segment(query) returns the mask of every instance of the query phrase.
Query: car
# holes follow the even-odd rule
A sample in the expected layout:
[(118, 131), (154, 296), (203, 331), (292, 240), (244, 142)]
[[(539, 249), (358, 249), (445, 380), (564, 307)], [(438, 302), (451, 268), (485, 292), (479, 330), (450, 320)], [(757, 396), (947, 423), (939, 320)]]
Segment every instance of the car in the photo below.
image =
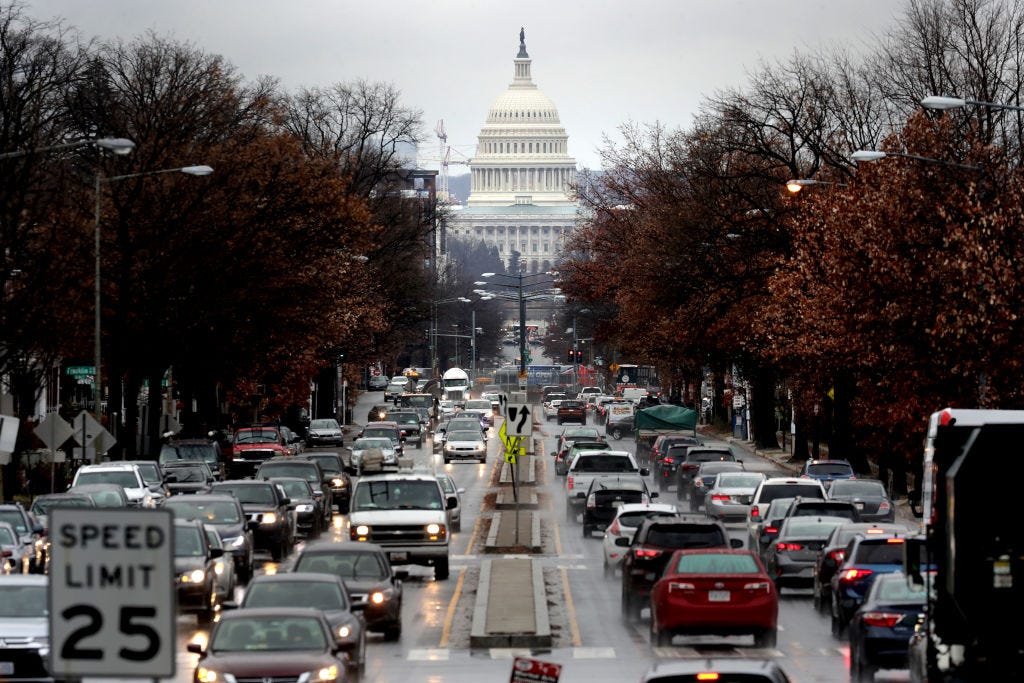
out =
[(11, 525), (16, 532), (19, 543), (30, 553), (29, 566), (29, 573), (42, 573), (44, 569), (44, 556), (45, 542), (44, 538), (45, 528), (39, 521), (18, 502), (12, 503), (0, 503), (0, 522), (5, 522)]
[(96, 508), (95, 500), (82, 492), (67, 492), (38, 495), (34, 498), (28, 512), (43, 528), (39, 539), (42, 543), (22, 543), (13, 527), (5, 522), (0, 523), (10, 527), (15, 542), (0, 541), (0, 552), (10, 552), (3, 559), (3, 573), (14, 571), (21, 573), (30, 573), (33, 566), (41, 573), (48, 573), (51, 537), (48, 520), (50, 509), (57, 507), (69, 507)]
[(906, 527), (893, 523), (858, 523), (849, 522), (835, 527), (816, 556), (813, 586), (813, 603), (818, 612), (827, 612), (831, 604), (831, 579), (842, 562), (846, 547), (851, 539), (858, 534), (875, 535), (889, 533), (906, 533)]
[(791, 497), (774, 499), (768, 506), (766, 511), (757, 524), (747, 526), (750, 534), (749, 548), (757, 552), (763, 561), (768, 548), (772, 541), (777, 537), (780, 526), (789, 508), (796, 499)]
[(690, 481), (690, 489), (688, 499), (690, 511), (695, 512), (705, 505), (706, 495), (717, 480), (717, 475), (723, 472), (745, 472), (745, 465), (739, 461), (721, 461), (715, 460), (700, 463), (696, 472)]
[(461, 495), (465, 493), (465, 488), (457, 486), (453, 478), (448, 473), (442, 473), (436, 475), (445, 496), (449, 499), (454, 498), (456, 502), (455, 506), (449, 509), (449, 526), (453, 532), (461, 532), (461, 515), (462, 511), (461, 500)]
[(72, 482), (72, 486), (96, 483), (117, 484), (123, 488), (131, 507), (156, 508), (165, 496), (153, 492), (144, 481), (139, 467), (131, 463), (116, 461), (106, 463), (82, 465), (76, 472)]
[(311, 421), (308, 428), (308, 444), (312, 447), (327, 445), (332, 445), (337, 446), (344, 445), (344, 434), (340, 425), (336, 419), (330, 418), (320, 418)]
[(605, 433), (613, 438), (617, 440), (622, 438), (626, 434), (632, 433), (633, 429), (635, 406), (633, 402), (626, 400), (617, 399), (610, 402), (605, 405), (606, 416), (605, 421)]
[(631, 540), (640, 522), (645, 518), (660, 516), (673, 516), (677, 514), (677, 509), (675, 505), (659, 503), (632, 504), (626, 503), (616, 509), (615, 517), (605, 530), (602, 539), (604, 562), (604, 573), (605, 577), (611, 577), (620, 565), (624, 554), (624, 548), (616, 543), (618, 539), (623, 538)]
[(116, 484), (94, 483), (96, 484), (82, 484), (70, 487), (66, 493), (80, 494), (91, 498), (96, 508), (125, 508), (130, 506), (124, 488)]
[(289, 506), (290, 502), (282, 489), (277, 485), (265, 480), (227, 480), (222, 482), (215, 482), (211, 489), (211, 493), (224, 493), (232, 495), (240, 502), (247, 517), (258, 524), (253, 529), (254, 549), (269, 551), (274, 562), (279, 562), (289, 554), (295, 542), (296, 531), (294, 515)]
[(669, 646), (674, 635), (753, 635), (755, 647), (776, 647), (777, 640), (779, 600), (778, 592), (756, 554), (748, 550), (700, 548), (674, 551), (663, 572), (651, 589), (650, 602), (651, 616), (650, 620), (651, 642), (658, 646)]
[(219, 549), (221, 554), (214, 562), (216, 600), (217, 606), (222, 606), (225, 602), (233, 599), (237, 580), (234, 563), (232, 556), (224, 544), (217, 530), (210, 526), (203, 524), (209, 546), (213, 549)]
[(254, 476), (255, 479), (269, 479), (281, 477), (296, 477), (305, 479), (310, 485), (313, 495), (317, 502), (316, 508), (320, 515), (318, 523), (318, 531), (326, 530), (330, 527), (334, 508), (333, 495), (331, 483), (325, 476), (318, 463), (314, 460), (304, 457), (294, 457), (274, 458), (261, 463)]
[(557, 445), (552, 455), (560, 453), (566, 453), (574, 441), (587, 441), (592, 442), (604, 440), (600, 433), (595, 427), (579, 426), (571, 426), (565, 427), (559, 436)]
[(760, 530), (755, 527), (760, 526), (763, 516), (771, 502), (777, 498), (825, 498), (825, 491), (821, 481), (791, 477), (770, 477), (761, 482), (753, 496), (748, 521), (748, 533), (753, 544), (749, 547), (754, 548), (753, 541)]
[(237, 607), (244, 609), (297, 607), (317, 609), (322, 612), (329, 625), (332, 636), (342, 651), (346, 653), (350, 671), (357, 675), (365, 669), (366, 659), (366, 622), (362, 615), (362, 606), (355, 605), (343, 580), (336, 573), (295, 571), (254, 577)]
[(423, 427), (419, 413), (412, 409), (394, 410), (389, 416), (389, 421), (395, 422), (400, 430), (400, 434), (404, 437), (406, 442), (415, 442), (416, 447), (421, 447), (425, 437), (423, 431)]
[(319, 463), (325, 479), (331, 491), (335, 509), (340, 513), (344, 514), (348, 509), (351, 490), (351, 479), (348, 473), (342, 455), (336, 452), (318, 451), (311, 451), (304, 454), (304, 457)]
[(821, 481), (827, 491), (833, 481), (844, 479), (853, 479), (857, 476), (851, 464), (845, 460), (828, 460), (812, 459), (805, 462), (800, 474), (801, 477), (811, 478)]
[(610, 445), (601, 438), (593, 440), (585, 440), (573, 441), (569, 443), (569, 447), (564, 456), (560, 451), (555, 454), (555, 469), (556, 475), (563, 476), (567, 474), (570, 462), (580, 453), (586, 451), (605, 451), (610, 450)]
[(772, 659), (753, 657), (749, 658), (725, 657), (702, 657), (685, 660), (661, 660), (654, 663), (641, 679), (641, 683), (696, 683), (700, 681), (720, 681), (724, 683), (731, 681), (741, 681), (745, 683), (790, 683), (790, 679), (780, 665)]
[(556, 419), (559, 426), (568, 422), (577, 422), (585, 426), (587, 420), (586, 409), (586, 403), (582, 401), (573, 399), (563, 399), (556, 409)]
[(239, 428), (235, 433), (232, 440), (230, 460), (228, 464), (226, 476), (236, 479), (251, 477), (262, 462), (274, 457), (280, 457), (289, 455), (289, 449), (280, 430), (274, 426), (254, 426)]
[(911, 586), (902, 572), (894, 572), (879, 577), (873, 582), (862, 604), (853, 615), (848, 626), (850, 678), (855, 683), (873, 682), (875, 672), (880, 669), (905, 669), (908, 665), (908, 645), (928, 604), (927, 593), (923, 586)]
[(624, 538), (616, 539), (616, 545), (628, 549), (622, 560), (621, 604), (623, 617), (628, 621), (638, 621), (643, 607), (648, 601), (652, 587), (668, 563), (673, 551), (692, 548), (737, 548), (743, 545), (741, 539), (730, 539), (727, 529), (721, 522), (692, 514), (679, 514), (673, 517), (657, 517), (642, 520), (630, 542)]
[(749, 515), (750, 505), (754, 492), (758, 485), (767, 477), (762, 472), (721, 472), (717, 474), (715, 484), (707, 491), (705, 506), (705, 514), (709, 517), (719, 519), (725, 522), (745, 522)]
[(554, 395), (542, 404), (542, 411), (546, 421), (557, 418), (558, 409), (562, 401), (565, 400), (563, 396), (555, 395)]
[(881, 481), (870, 479), (839, 479), (834, 481), (828, 489), (827, 494), (829, 500), (839, 500), (852, 502), (860, 516), (861, 521), (870, 522), (891, 523), (895, 521), (895, 504), (887, 493), (885, 488)]
[(367, 422), (373, 422), (384, 421), (388, 419), (388, 416), (392, 409), (392, 406), (384, 404), (378, 404), (373, 406), (372, 406), (368, 413)]
[[(701, 463), (713, 461), (737, 461), (736, 456), (730, 446), (690, 446), (679, 444), (668, 448), (666, 456), (676, 458), (675, 453), (680, 452), (675, 482), (677, 493), (677, 497), (680, 501), (685, 500), (690, 491), (690, 484)], [(681, 452), (685, 449), (685, 453)]]
[[(22, 543), (16, 531), (12, 525), (6, 522), (0, 522), (0, 574), (31, 574), (34, 546)], [(43, 574), (46, 567), (44, 562)]]
[[(843, 560), (831, 579), (830, 621), (832, 634), (837, 637), (843, 636), (850, 620), (863, 601), (873, 581), (882, 574), (901, 571), (904, 565), (904, 545), (909, 533), (892, 532), (883, 534), (858, 534), (851, 539), (843, 552)], [(927, 561), (923, 561), (920, 566), (928, 567)]]
[(786, 517), (780, 526), (777, 536), (769, 545), (765, 554), (765, 567), (778, 588), (785, 587), (804, 588), (813, 586), (817, 556), (834, 528), (847, 522), (843, 517), (814, 516)]
[(298, 455), (304, 452), (306, 444), (305, 440), (297, 433), (283, 425), (278, 428), (281, 432), (288, 450), (288, 454), (293, 456)]
[(312, 608), (285, 607), (281, 608), (253, 608), (224, 612), (211, 631), (206, 646), (201, 642), (188, 642), (187, 651), (199, 655), (192, 683), (211, 683), (215, 681), (259, 681), (269, 677), (271, 681), (315, 681), (325, 683), (342, 680), (348, 664), (347, 658), (339, 648), (323, 612)]
[(594, 407), (595, 423), (599, 425), (603, 425), (607, 422), (608, 408), (608, 404), (617, 400), (616, 397), (609, 395), (602, 395), (594, 399)]
[(369, 377), (367, 384), (369, 391), (385, 391), (389, 383), (388, 378), (382, 375), (374, 374)]
[(357, 438), (367, 438), (382, 437), (390, 439), (394, 450), (399, 457), (403, 454), (405, 437), (401, 435), (401, 430), (395, 422), (388, 420), (368, 424), (359, 432)]
[(297, 539), (310, 539), (319, 536), (322, 531), (326, 530), (323, 524), (324, 515), (323, 510), (324, 500), (316, 495), (309, 481), (300, 477), (270, 477), (268, 480), (280, 486), (290, 500), (290, 507), (295, 511), (296, 535)]
[(694, 435), (674, 434), (664, 434), (656, 437), (649, 454), (653, 476), (657, 484), (659, 491), (666, 491), (670, 485), (676, 483), (676, 474), (679, 466), (689, 447), (701, 445), (701, 441)]
[(382, 437), (356, 438), (351, 447), (351, 467), (358, 476), (363, 474), (364, 460), (379, 459), (379, 467), (398, 468), (398, 454), (391, 439), (385, 436)]
[(351, 597), (353, 608), (362, 612), (367, 630), (382, 633), (385, 641), (396, 641), (401, 637), (402, 625), (401, 616), (403, 595), (402, 582), (395, 573), (384, 549), (379, 545), (366, 542), (332, 541), (308, 544), (297, 553), (293, 567), (294, 572), (320, 573), (338, 577), (342, 580)]
[(180, 439), (176, 438), (162, 444), (158, 458), (161, 466), (178, 461), (205, 461), (217, 479), (222, 481), (226, 476), (226, 460), (219, 442), (213, 439)]
[(165, 478), (165, 486), (171, 496), (183, 494), (195, 494), (208, 491), (210, 485), (217, 480), (205, 461), (185, 461), (181, 460), (167, 463), (163, 466)]
[(648, 468), (640, 468), (631, 453), (617, 450), (589, 451), (577, 452), (569, 466), (565, 483), (566, 505), (566, 518), (572, 522), (585, 506), (587, 494), (591, 480), (602, 475), (609, 474), (629, 475), (639, 477), (649, 476)]
[(215, 565), (215, 560), (223, 555), (223, 550), (212, 548), (209, 543), (204, 525), (196, 520), (174, 519), (174, 546), (173, 550), (177, 605), (180, 612), (195, 613), (200, 626), (208, 625), (212, 623), (219, 606)]
[(40, 575), (0, 575), (0, 642), (5, 643), (0, 650), (0, 658), (5, 664), (3, 678), (5, 682), (31, 681), (36, 682), (54, 680), (49, 670), (50, 654), (48, 584), (50, 578)]
[(476, 416), (482, 427), (486, 428), (493, 424), (494, 411), (490, 399), (471, 399), (466, 401), (461, 414), (465, 416)]
[(384, 400), (388, 400), (396, 402), (402, 394), (412, 390), (408, 379), (403, 377), (401, 380), (397, 381), (393, 378), (384, 391)]
[(145, 484), (152, 493), (155, 500), (156, 505), (162, 504), (163, 499), (170, 495), (166, 485), (166, 477), (161, 464), (159, 462), (151, 460), (121, 460), (119, 461), (110, 461), (120, 464), (130, 464), (137, 467)]
[(593, 478), (587, 490), (582, 515), (582, 532), (584, 538), (590, 538), (595, 529), (602, 531), (614, 520), (618, 508), (625, 504), (648, 504), (658, 496), (657, 492), (649, 492), (643, 476), (611, 474)]
[(487, 445), (479, 431), (459, 430), (450, 429), (446, 432), (442, 452), (443, 464), (448, 464), (455, 460), (467, 459), (474, 460), (480, 463), (486, 463)]
[(229, 493), (214, 493), (171, 497), (162, 507), (171, 511), (176, 519), (197, 520), (218, 533), (222, 540), (226, 553), (231, 555), (234, 562), (236, 579), (244, 583), (252, 577), (254, 572), (254, 530), (260, 525), (259, 520), (250, 520), (238, 499)]
[(807, 499), (798, 496), (788, 508), (783, 521), (791, 517), (804, 516), (820, 516), (841, 517), (846, 519), (850, 522), (862, 522), (859, 512), (852, 502), (812, 498)]

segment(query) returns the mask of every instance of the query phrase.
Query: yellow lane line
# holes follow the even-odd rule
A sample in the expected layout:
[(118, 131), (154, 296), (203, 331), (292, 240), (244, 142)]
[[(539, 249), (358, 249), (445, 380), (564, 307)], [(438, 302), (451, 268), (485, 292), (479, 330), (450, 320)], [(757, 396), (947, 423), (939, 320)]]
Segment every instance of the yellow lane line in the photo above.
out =
[(478, 515), (476, 522), (474, 523), (474, 527), (468, 542), (465, 554), (468, 555), (472, 554), (472, 550), (473, 546), (476, 541), (480, 526), (483, 518)]
[(453, 596), (448, 606), (440, 640), (439, 648), (444, 648), (448, 646), (451, 633), (452, 624), (465, 579), (466, 572), (466, 568), (464, 567), (459, 570), (459, 576)]
[(561, 571), (563, 587), (563, 592), (572, 639), (572, 645), (579, 648), (582, 644), (582, 641), (578, 624), (568, 577), (568, 570), (562, 567)]

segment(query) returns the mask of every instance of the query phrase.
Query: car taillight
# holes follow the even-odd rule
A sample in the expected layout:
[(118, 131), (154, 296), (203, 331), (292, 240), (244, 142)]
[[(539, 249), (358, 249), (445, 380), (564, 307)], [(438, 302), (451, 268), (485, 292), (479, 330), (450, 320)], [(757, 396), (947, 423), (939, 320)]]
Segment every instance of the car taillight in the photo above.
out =
[(587, 498), (586, 505), (588, 509), (594, 509), (596, 506), (596, 494), (592, 494)]
[(804, 547), (802, 544), (783, 542), (778, 543), (776, 547), (777, 551), (794, 551), (803, 549)]
[(852, 568), (844, 571), (840, 576), (840, 581), (849, 582), (861, 579), (872, 574), (873, 570)]
[(675, 462), (675, 458), (667, 457), (667, 456), (663, 458), (663, 462), (667, 464), (671, 464)]
[(760, 513), (759, 509), (756, 505), (751, 508), (750, 513), (750, 517), (753, 518), (758, 518), (760, 517)]
[(669, 592), (684, 591), (691, 591), (695, 590), (695, 585), (691, 583), (673, 581), (669, 583), (668, 588)]
[(698, 469), (698, 465), (691, 463), (684, 463), (681, 465), (681, 469), (686, 470), (696, 470)]
[(780, 530), (776, 527), (770, 526), (766, 526), (764, 530), (766, 534), (777, 534)]
[(891, 628), (897, 624), (904, 615), (897, 613), (870, 611), (862, 614), (861, 618), (864, 624), (868, 626), (877, 626)]
[(888, 501), (884, 501), (880, 503), (878, 509), (878, 513), (888, 512), (891, 506)]
[(618, 518), (617, 520), (616, 518), (608, 528), (607, 531), (610, 535), (616, 536), (620, 535), (620, 529), (621, 529)]
[(657, 557), (661, 555), (663, 551), (651, 549), (638, 548), (633, 550), (635, 557), (649, 559)]
[(715, 494), (711, 496), (711, 501), (726, 501), (730, 500), (730, 496), (722, 494)]
[(572, 477), (568, 477), (567, 482), (567, 489), (569, 489), (570, 490), (574, 488), (574, 478)]
[(696, 676), (696, 681), (718, 681), (720, 676), (718, 672), (699, 672)]
[(767, 593), (771, 593), (771, 582), (763, 581), (761, 582), (754, 582), (745, 584), (744, 589), (750, 591), (763, 591)]
[(838, 564), (842, 562), (845, 555), (845, 550), (835, 550), (830, 553), (829, 556), (831, 560)]
[(891, 538), (887, 539), (887, 544), (902, 544), (904, 543), (904, 539), (902, 538)]

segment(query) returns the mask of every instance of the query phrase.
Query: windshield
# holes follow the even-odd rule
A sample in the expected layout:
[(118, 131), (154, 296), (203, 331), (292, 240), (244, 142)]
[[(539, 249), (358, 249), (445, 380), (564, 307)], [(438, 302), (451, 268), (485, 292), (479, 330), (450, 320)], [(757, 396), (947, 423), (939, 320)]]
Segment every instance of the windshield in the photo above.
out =
[(775, 484), (768, 486), (762, 486), (758, 498), (758, 503), (766, 503), (779, 498), (791, 498), (795, 497), (816, 498), (823, 498), (820, 487), (816, 482), (814, 485), (794, 483), (795, 484)]
[(144, 481), (148, 485), (159, 485), (163, 483), (160, 474), (155, 463), (151, 464), (139, 463), (141, 464), (136, 465)]
[(187, 467), (175, 467), (167, 469), (168, 474), (172, 474), (176, 483), (205, 483), (208, 478), (207, 470), (199, 466), (189, 466)]
[(352, 450), (365, 450), (373, 448), (392, 450), (393, 445), (392, 441), (388, 438), (360, 438), (353, 443)]
[(208, 463), (218, 463), (217, 448), (214, 444), (166, 444), (161, 448), (160, 459), (160, 463), (170, 462), (177, 460), (181, 460), (204, 461)]
[(285, 581), (274, 581), (254, 582), (247, 590), (241, 607), (306, 607), (324, 610), (347, 610), (349, 607), (341, 587), (336, 583), (324, 581)]
[(18, 540), (15, 536), (11, 528), (4, 526), (0, 528), (0, 545), (7, 546), (18, 545)]
[(17, 510), (0, 510), (0, 521), (8, 523), (16, 530), (18, 534), (24, 534), (28, 533), (24, 518), (21, 512)]
[(482, 438), (479, 431), (474, 432), (470, 431), (448, 431), (446, 434), (446, 438), (448, 442), (463, 441), (481, 441)]
[(443, 477), (438, 477), (438, 482), (440, 483), (443, 490), (446, 494), (453, 494), (456, 492), (456, 488), (450, 478), (446, 476), (441, 476)]
[(215, 487), (217, 492), (230, 493), (242, 503), (266, 505), (276, 505), (276, 498), (270, 485), (263, 486), (259, 485), (228, 485)]
[(403, 396), (400, 403), (404, 406), (408, 406), (430, 408), (432, 405), (433, 397), (429, 395), (425, 395), (421, 396)]
[(235, 442), (237, 444), (266, 443), (277, 443), (280, 437), (278, 431), (271, 429), (265, 430), (247, 430), (236, 433)]
[(381, 556), (375, 553), (356, 551), (348, 551), (335, 553), (321, 553), (303, 554), (296, 565), (295, 571), (325, 573), (335, 575), (345, 579), (384, 580), (389, 574)]
[(223, 620), (214, 631), (210, 645), (210, 650), (215, 653), (253, 651), (319, 651), (326, 650), (327, 642), (323, 626), (319, 620), (308, 617), (263, 617), (255, 618), (247, 615), (237, 619)]
[(849, 476), (853, 473), (852, 468), (849, 464), (843, 463), (820, 463), (808, 465), (807, 473), (816, 476), (839, 475)]
[(470, 430), (476, 433), (481, 433), (482, 430), (479, 422), (475, 417), (470, 419), (455, 419), (450, 421), (447, 427), (448, 431)]
[(780, 531), (780, 537), (820, 538), (825, 539), (836, 526), (847, 522), (849, 520), (836, 518), (815, 518), (791, 517), (786, 523), (785, 528)]
[(589, 456), (579, 458), (574, 469), (579, 472), (632, 472), (636, 470), (628, 456), (604, 455), (587, 455)]
[(468, 380), (463, 378), (456, 378), (452, 379), (447, 379), (443, 380), (444, 387), (449, 388), (453, 388), (466, 387), (468, 384)]
[(492, 407), (489, 400), (471, 400), (466, 402), (465, 407), (467, 409), (478, 409), (482, 410), (491, 411)]
[(659, 525), (651, 527), (647, 535), (647, 543), (668, 548), (699, 548), (725, 546), (729, 543), (719, 528), (709, 525)]
[(674, 571), (680, 574), (755, 574), (761, 573), (753, 556), (748, 554), (719, 553), (681, 554)]
[(390, 428), (375, 429), (373, 428), (368, 428), (364, 430), (364, 435), (367, 437), (386, 438), (390, 441), (394, 442), (398, 437), (395, 430)]
[(865, 480), (838, 480), (833, 483), (830, 492), (830, 496), (854, 496), (877, 497), (886, 497), (886, 493), (884, 487), (881, 482)]
[(48, 515), (51, 508), (58, 507), (94, 507), (92, 500), (87, 497), (52, 497), (40, 496), (35, 499), (29, 511), (36, 515)]
[(331, 454), (309, 454), (306, 456), (318, 463), (324, 472), (339, 472), (344, 468), (340, 461), (339, 456)]
[(319, 483), (320, 477), (316, 467), (311, 464), (295, 463), (282, 463), (263, 464), (259, 470), (259, 478), (264, 479), (279, 477), (292, 477), (304, 479), (307, 481)]
[(118, 485), (124, 488), (140, 488), (140, 483), (134, 472), (121, 470), (108, 470), (106, 471), (90, 471), (86, 472), (80, 471), (75, 481), (75, 485), (81, 485), (97, 483), (109, 483)]
[(436, 481), (412, 480), (398, 480), (394, 481), (372, 481), (362, 483), (356, 488), (354, 510), (389, 509), (430, 509), (437, 510), (444, 509), (440, 489)]
[(176, 526), (174, 536), (174, 557), (197, 557), (205, 555), (205, 548), (203, 547), (201, 533), (199, 530), (193, 527), (186, 527)]
[(675, 514), (667, 511), (638, 511), (634, 512), (629, 512), (621, 514), (617, 517), (620, 526), (632, 528), (638, 527), (643, 520), (649, 517), (668, 516)]
[(48, 616), (48, 608), (47, 588), (45, 585), (33, 586), (4, 585), (0, 584), (0, 618), (39, 618)]
[(717, 478), (717, 488), (745, 488), (754, 489), (765, 478), (761, 475), (756, 473), (720, 473)]
[(289, 498), (296, 499), (308, 499), (312, 498), (312, 492), (308, 483), (303, 480), (288, 480), (276, 482), (282, 487)]
[(310, 425), (310, 429), (321, 429), (325, 430), (330, 429), (340, 429), (338, 423), (332, 419), (318, 419), (312, 421)]
[(237, 506), (233, 503), (225, 501), (221, 502), (210, 502), (194, 503), (176, 496), (164, 503), (163, 507), (170, 509), (176, 518), (200, 520), (204, 523), (215, 524), (238, 524), (242, 520)]

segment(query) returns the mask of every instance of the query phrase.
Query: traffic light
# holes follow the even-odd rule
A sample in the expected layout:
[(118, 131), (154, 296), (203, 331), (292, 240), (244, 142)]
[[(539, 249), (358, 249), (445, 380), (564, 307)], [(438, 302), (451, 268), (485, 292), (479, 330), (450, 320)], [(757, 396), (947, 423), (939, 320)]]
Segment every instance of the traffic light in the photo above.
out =
[(575, 353), (574, 348), (570, 347), (567, 352), (567, 363), (570, 364), (574, 363)]

